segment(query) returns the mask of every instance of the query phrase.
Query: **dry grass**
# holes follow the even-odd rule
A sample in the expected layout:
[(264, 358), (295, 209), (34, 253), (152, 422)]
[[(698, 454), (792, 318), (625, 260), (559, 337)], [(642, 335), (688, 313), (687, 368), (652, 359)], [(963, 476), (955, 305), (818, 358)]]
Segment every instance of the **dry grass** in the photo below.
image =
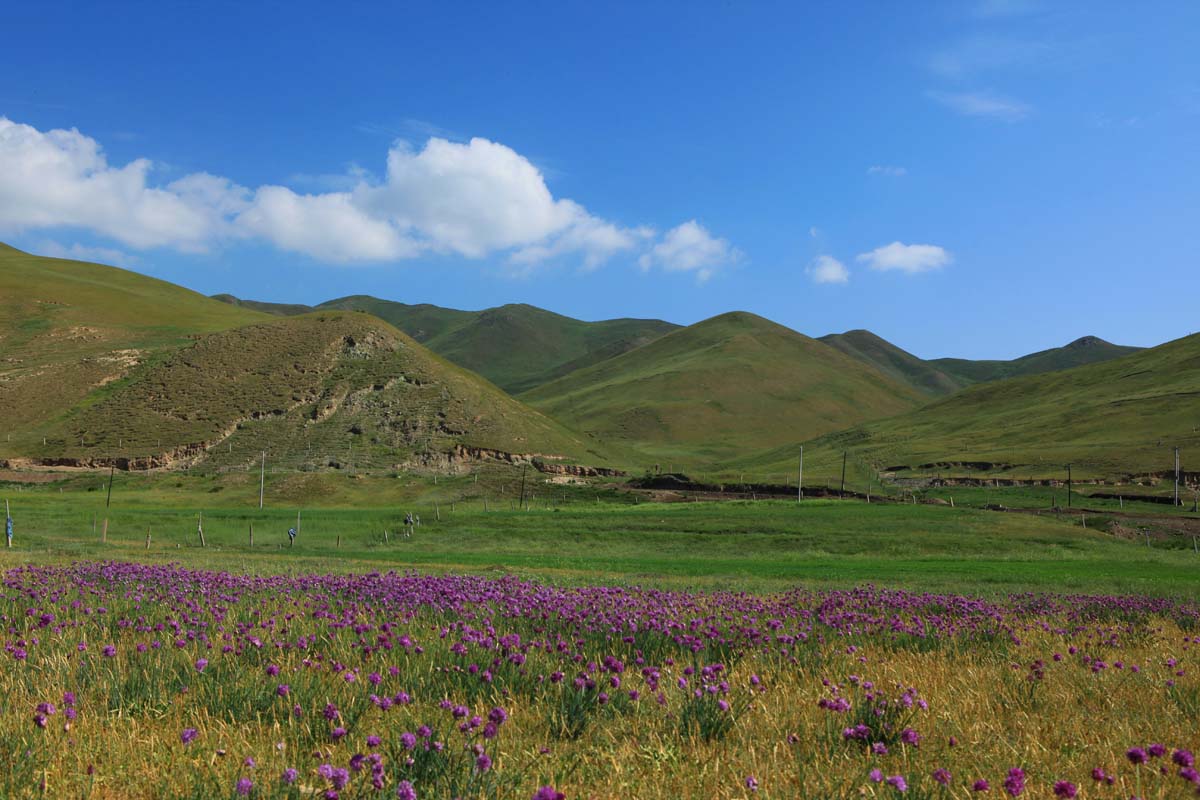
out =
[[(441, 613), (374, 596), (370, 578), (345, 591), (290, 584), (252, 591), (159, 569), (163, 585), (145, 578), (79, 591), (61, 582), (73, 572), (53, 573), (48, 581), (9, 578), (3, 606), (7, 628), (1, 686), (0, 753), (12, 767), (0, 780), (3, 796), (118, 798), (233, 797), (239, 777), (253, 780), (252, 797), (321, 797), (332, 786), (317, 770), (322, 762), (345, 768), (354, 753), (382, 753), (384, 789), (373, 792), (368, 769), (352, 775), (340, 797), (394, 796), (398, 780), (415, 775), (398, 737), (427, 723), (447, 745), (438, 776), (426, 771), (415, 782), (419, 797), (528, 797), (547, 782), (571, 798), (890, 797), (900, 792), (868, 777), (872, 769), (906, 778), (908, 797), (967, 798), (973, 781), (987, 779), (997, 795), (1010, 767), (1027, 772), (1027, 797), (1051, 797), (1056, 780), (1079, 784), (1081, 797), (1181, 797), (1191, 790), (1170, 762), (1171, 750), (1200, 746), (1196, 723), (1200, 702), (1194, 616), (1113, 612), (1109, 621), (1082, 622), (1009, 610), (1014, 638), (982, 629), (970, 636), (850, 635), (816, 624), (808, 641), (690, 658), (687, 648), (643, 631), (635, 644), (660, 675), (657, 689), (642, 671), (633, 645), (559, 619), (506, 618), (502, 603)], [(841, 733), (868, 707), (863, 681), (893, 700), (908, 690), (915, 701), (888, 732), (877, 726), (870, 740), (888, 740), (890, 753), (879, 755)], [(478, 773), (443, 699), (484, 717), (497, 704), (510, 713), (495, 739), (471, 738), (495, 759), (491, 771)], [(719, 659), (730, 693), (693, 700), (700, 675), (684, 671)], [(675, 610), (681, 622), (724, 612), (721, 597), (699, 595)], [(1167, 745), (1167, 756), (1138, 769), (1125, 760), (1125, 751), (1156, 742)], [(608, 684), (612, 674), (586, 664), (614, 655), (625, 661), (619, 689)], [(413, 702), (383, 711), (366, 698), (408, 692)], [(565, 707), (587, 696), (574, 735), (567, 734)], [(569, 681), (580, 670), (591, 671), (599, 689), (574, 692)], [(839, 694), (851, 701), (848, 712), (827, 711), (818, 704)], [(725, 715), (698, 706), (723, 695), (734, 709)], [(572, 643), (566, 655), (530, 643), (556, 639)], [(55, 703), (44, 730), (34, 723), (37, 705)], [(1089, 773), (1098, 766), (1115, 777), (1112, 785), (1093, 784)], [(520, 633), (523, 645), (505, 650), (496, 642), (506, 633)], [(74, 691), (77, 717), (68, 722), (61, 696)], [(919, 732), (919, 746), (897, 742), (901, 726)], [(489, 684), (468, 673), (470, 663), (495, 672)], [(954, 775), (947, 788), (930, 778), (939, 767)], [(538, 679), (557, 669), (568, 672), (563, 684)], [(294, 786), (278, 780), (289, 766), (300, 772)], [(333, 722), (321, 715), (327, 702), (341, 710)], [(458, 655), (453, 644), (473, 639), (472, 630), (483, 634)], [(607, 706), (594, 702), (600, 688), (613, 695)], [(196, 741), (184, 746), (179, 735), (195, 727)], [(515, 651), (528, 657), (519, 667), (506, 660)], [(349, 730), (339, 741), (329, 735), (339, 725)], [(109, 642), (118, 650), (110, 659), (101, 654)], [(683, 723), (689, 713), (700, 714), (697, 726)], [(712, 622), (728, 632), (739, 621)], [(304, 648), (272, 645), (305, 640)], [(501, 582), (502, 594), (522, 591)]]

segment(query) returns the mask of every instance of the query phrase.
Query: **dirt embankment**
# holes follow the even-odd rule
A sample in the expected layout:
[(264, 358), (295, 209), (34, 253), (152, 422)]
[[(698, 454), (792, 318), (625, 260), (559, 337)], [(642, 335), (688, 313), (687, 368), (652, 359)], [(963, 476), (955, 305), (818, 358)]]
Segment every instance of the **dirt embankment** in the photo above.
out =
[[(935, 475), (931, 476), (897, 477), (891, 467), (881, 474), (881, 478), (899, 486), (912, 489), (947, 487), (968, 487), (991, 488), (1018, 487), (1064, 487), (1068, 484), (1065, 478), (1035, 478), (951, 476)], [(1114, 478), (1075, 478), (1070, 482), (1076, 486), (1157, 486), (1174, 481), (1174, 471), (1161, 471), (1134, 475), (1126, 475)], [(1200, 488), (1200, 472), (1180, 471), (1180, 490), (1186, 488), (1189, 492)], [(1112, 494), (1114, 500), (1118, 495)]]
[(511, 453), (494, 449), (474, 447), (459, 444), (451, 451), (452, 457), (465, 461), (497, 461), (513, 465), (526, 464), (545, 474), (581, 477), (623, 477), (626, 473), (620, 470), (602, 467), (557, 463), (562, 460), (562, 456), (537, 453)]
[[(682, 499), (797, 499), (797, 490), (794, 486), (766, 483), (705, 483), (692, 480), (688, 476), (677, 473), (665, 473), (631, 480), (625, 485), (626, 489), (647, 493), (655, 500), (668, 501)], [(868, 496), (864, 493), (848, 490), (842, 492), (835, 488), (815, 485), (804, 487), (803, 494), (804, 498), (827, 498), (846, 497), (866, 500)], [(888, 498), (873, 493), (869, 498), (873, 501), (888, 502)]]
[(0, 459), (0, 469), (19, 471), (69, 470), (101, 470), (113, 468), (123, 471), (142, 471), (178, 468), (193, 463), (207, 452), (208, 443), (197, 443), (180, 446), (164, 453), (129, 457), (124, 456), (108, 457), (60, 457)]

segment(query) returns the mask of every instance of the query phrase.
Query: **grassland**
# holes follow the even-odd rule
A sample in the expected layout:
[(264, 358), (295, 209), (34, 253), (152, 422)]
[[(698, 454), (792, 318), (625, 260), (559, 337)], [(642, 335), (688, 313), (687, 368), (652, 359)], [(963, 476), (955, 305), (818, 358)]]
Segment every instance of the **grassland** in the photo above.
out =
[(724, 314), (667, 335), (637, 349), (573, 373), (522, 395), (521, 399), (579, 431), (637, 447), (663, 465), (710, 465), (746, 452), (769, 448), (785, 437), (809, 438), (867, 419), (911, 410), (921, 402), (919, 393), (817, 341), (754, 315), (739, 312)]
[[(107, 509), (105, 477), (80, 476), (55, 484), (6, 488), (19, 523), (18, 547), (0, 563), (87, 558), (135, 558), (259, 572), (320, 568), (417, 567), (426, 570), (512, 573), (542, 579), (775, 591), (797, 584), (843, 587), (867, 583), (977, 593), (1037, 590), (1195, 595), (1197, 558), (1187, 537), (1155, 536), (1153, 546), (1109, 534), (1100, 515), (1085, 529), (1077, 516), (1002, 514), (973, 507), (986, 499), (960, 496), (956, 507), (826, 500), (654, 504), (610, 488), (555, 485), (530, 479), (525, 491), (530, 511), (515, 510), (520, 498), (519, 471), (495, 472), (478, 484), (472, 476), (427, 480), (275, 474), (266, 485), (266, 510), (257, 509), (257, 474), (182, 476), (177, 480), (118, 476), (112, 507)], [(419, 514), (423, 525), (412, 539), (401, 538), (405, 513)], [(294, 524), (300, 510), (303, 532), (294, 548), (286, 548), (286, 529)], [(201, 513), (208, 547), (201, 550), (195, 528)], [(109, 519), (107, 543), (98, 541), (105, 517)], [(250, 525), (255, 525), (255, 545), (249, 546)]]
[[(607, 497), (599, 507), (580, 490), (552, 510), (428, 513), (411, 538), (383, 538), (422, 490), (414, 485), (393, 509), (375, 486), (376, 509), (306, 508), (297, 545), (283, 546), (294, 509), (204, 508), (205, 547), (199, 547), (192, 510), (162, 486), (119, 486), (106, 544), (89, 534), (86, 512), (102, 512), (103, 492), (80, 485), (30, 489), (17, 493), (18, 547), (1, 553), (0, 613), (8, 620), (0, 682), (6, 713), (0, 717), (0, 793), (7, 797), (194, 798), (414, 797), (419, 798), (605, 798), (968, 797), (979, 781), (1023, 787), (1022, 796), (1050, 798), (1064, 781), (1088, 797), (1183, 797), (1191, 788), (1181, 767), (1199, 745), (1194, 721), (1200, 706), (1196, 555), (1176, 549), (1147, 549), (1055, 520), (940, 507), (819, 502), (628, 505)], [(1126, 750), (1166, 751), (1144, 765), (1128, 763)], [(1130, 591), (1177, 595), (1171, 601), (1107, 596)], [(1096, 593), (1102, 596), (1005, 594), (1029, 590)], [(939, 593), (957, 588), (988, 599)]]

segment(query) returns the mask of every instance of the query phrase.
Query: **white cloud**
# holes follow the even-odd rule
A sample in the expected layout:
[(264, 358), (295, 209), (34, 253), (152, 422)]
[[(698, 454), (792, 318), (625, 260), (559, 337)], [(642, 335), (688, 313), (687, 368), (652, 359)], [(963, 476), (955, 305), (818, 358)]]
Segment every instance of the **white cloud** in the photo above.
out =
[(928, 93), (932, 99), (958, 113), (969, 116), (988, 117), (1013, 122), (1023, 119), (1031, 113), (1032, 108), (1026, 104), (994, 95), (987, 92), (935, 92)]
[(806, 269), (807, 273), (816, 284), (846, 284), (849, 279), (849, 272), (845, 265), (835, 258), (827, 255), (822, 255), (815, 258)]
[(644, 269), (657, 265), (668, 271), (679, 271), (694, 272), (698, 282), (706, 282), (719, 268), (738, 262), (743, 255), (725, 239), (715, 237), (695, 220), (690, 220), (668, 231), (639, 261)]
[(101, 263), (111, 265), (127, 267), (136, 265), (141, 262), (137, 257), (117, 249), (101, 247), (86, 246), (79, 243), (75, 243), (68, 247), (56, 241), (46, 240), (37, 245), (33, 248), (38, 254), (49, 257)]
[(907, 245), (897, 241), (857, 256), (856, 260), (867, 265), (872, 269), (881, 271), (898, 270), (911, 275), (938, 269), (952, 262), (952, 255), (940, 246), (921, 244)]
[(884, 165), (872, 165), (867, 170), (867, 174), (871, 175), (887, 177), (903, 177), (907, 175), (907, 170), (904, 166)]
[(555, 200), (538, 170), (526, 159), (504, 145), (477, 137), (464, 144), (433, 137), (419, 153), (400, 142), (388, 152), (386, 179), (379, 187), (360, 187), (357, 191), (359, 205), (420, 237), (430, 248), (478, 258), (490, 252), (542, 242), (587, 216), (585, 211), (571, 200)]
[(300, 195), (282, 186), (263, 186), (255, 194), (252, 204), (236, 218), (237, 230), (262, 237), (281, 249), (305, 254), (321, 260), (336, 262), (363, 260), (396, 260), (416, 256), (421, 250), (414, 242), (406, 238), (389, 222), (371, 217), (356, 206), (350, 193), (331, 193), (316, 195)]
[(480, 138), (458, 143), (433, 135), (420, 150), (400, 141), (388, 149), (386, 175), (376, 180), (356, 165), (339, 181), (326, 176), (297, 176), (297, 181), (325, 191), (306, 195), (286, 186), (265, 185), (252, 189), (215, 175), (197, 172), (161, 186), (151, 185), (152, 162), (140, 158), (123, 166), (109, 165), (99, 143), (76, 130), (41, 131), (0, 116), (0, 233), (67, 227), (82, 228), (139, 249), (165, 247), (194, 252), (245, 239), (255, 239), (326, 262), (395, 261), (432, 253), (478, 258), (500, 254), (524, 268), (561, 257), (579, 258), (585, 268), (594, 268), (618, 254), (643, 252), (642, 265), (657, 264), (668, 270), (693, 272), (703, 280), (739, 255), (728, 241), (714, 237), (693, 221), (672, 229), (660, 240), (647, 226), (625, 227), (595, 216), (573, 200), (553, 197), (542, 172), (525, 157), (505, 145)]
[(186, 250), (203, 250), (225, 227), (219, 208), (229, 201), (223, 199), (216, 208), (202, 197), (204, 177), (175, 189), (150, 187), (146, 181), (152, 165), (147, 159), (137, 159), (122, 167), (110, 167), (98, 143), (75, 130), (52, 130), (45, 133), (0, 116), (0, 230), (16, 231), (52, 227), (76, 227), (88, 229), (137, 248), (172, 246)]

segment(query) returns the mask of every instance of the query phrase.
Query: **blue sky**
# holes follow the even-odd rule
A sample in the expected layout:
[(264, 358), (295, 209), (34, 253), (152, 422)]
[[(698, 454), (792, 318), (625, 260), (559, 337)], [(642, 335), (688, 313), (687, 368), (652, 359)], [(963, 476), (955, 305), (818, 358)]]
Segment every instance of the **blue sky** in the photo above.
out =
[(358, 3), (114, 4), (10, 3), (0, 61), (0, 239), (29, 250), (117, 263), (201, 290), (283, 302), (315, 302), (356, 292), (467, 309), (522, 301), (586, 319), (639, 315), (690, 323), (727, 310), (751, 310), (813, 336), (864, 326), (923, 357), (1008, 358), (1092, 334), (1125, 344), (1151, 345), (1193, 332), (1200, 270), (1200, 3), (949, 2), (945, 3), (416, 4), (384, 10)]

